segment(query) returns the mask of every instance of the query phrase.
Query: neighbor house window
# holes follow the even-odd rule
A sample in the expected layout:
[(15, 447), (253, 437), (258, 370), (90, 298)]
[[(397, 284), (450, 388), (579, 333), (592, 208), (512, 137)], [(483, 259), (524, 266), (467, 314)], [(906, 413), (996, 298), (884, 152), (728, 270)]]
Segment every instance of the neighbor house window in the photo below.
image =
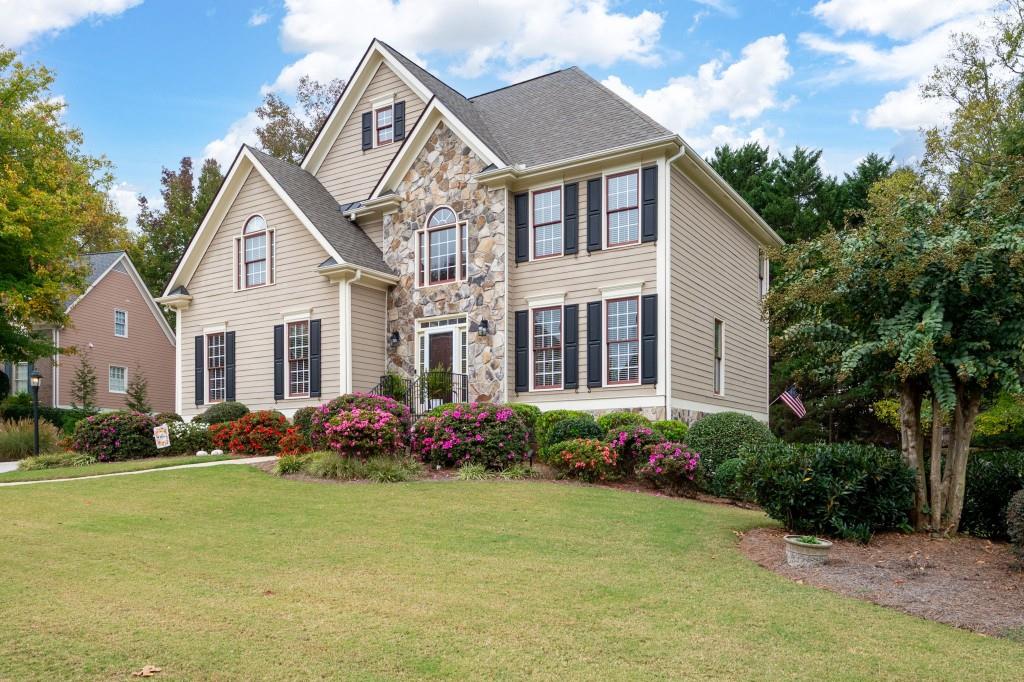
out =
[(719, 394), (723, 393), (724, 379), (724, 352), (723, 323), (719, 320), (715, 320), (714, 325), (714, 393)]
[(29, 363), (25, 362), (18, 362), (14, 368), (14, 394), (19, 394), (28, 393), (30, 387), (29, 374)]
[(562, 351), (562, 307), (537, 309), (533, 311), (533, 340), (534, 388), (561, 388), (563, 372)]
[(272, 276), (274, 249), (273, 231), (269, 229), (263, 216), (255, 215), (248, 220), (243, 229), (243, 235), (239, 242), (239, 289), (262, 286), (271, 282)]
[(124, 367), (114, 366), (110, 366), (108, 376), (108, 391), (112, 393), (126, 393), (127, 385), (127, 369)]
[(639, 240), (639, 171), (630, 171), (620, 174), (607, 177), (607, 246), (613, 246), (634, 243)]
[(393, 106), (389, 106), (375, 110), (376, 135), (377, 145), (383, 145), (393, 142), (394, 138), (393, 124), (394, 120), (393, 115)]
[(208, 399), (212, 403), (226, 400), (225, 338), (225, 334), (221, 332), (207, 335), (207, 365)]
[(562, 237), (563, 233), (562, 224), (561, 187), (548, 190), (533, 192), (533, 208), (534, 258), (540, 258), (561, 255), (562, 251)]
[(122, 337), (127, 337), (127, 312), (123, 310), (114, 310), (114, 330), (115, 336)]
[(606, 317), (607, 335), (607, 379), (609, 384), (621, 384), (636, 383), (639, 379), (638, 299), (633, 297), (607, 301)]
[(310, 377), (309, 354), (310, 348), (309, 325), (308, 321), (288, 323), (288, 393), (290, 397), (303, 397), (309, 395), (310, 383)]
[(449, 207), (441, 207), (432, 213), (424, 229), (418, 233), (418, 279), (420, 286), (446, 283), (466, 278), (468, 253), (468, 239), (466, 224), (457, 224), (456, 214)]

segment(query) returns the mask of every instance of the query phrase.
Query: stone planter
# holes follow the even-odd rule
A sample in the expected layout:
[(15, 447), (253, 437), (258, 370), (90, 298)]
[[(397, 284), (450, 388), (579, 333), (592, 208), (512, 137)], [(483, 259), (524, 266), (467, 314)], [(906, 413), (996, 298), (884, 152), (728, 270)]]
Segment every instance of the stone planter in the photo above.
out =
[(786, 556), (787, 564), (794, 567), (814, 567), (826, 564), (833, 543), (819, 538), (817, 543), (802, 542), (799, 535), (785, 535), (784, 539), (786, 544)]

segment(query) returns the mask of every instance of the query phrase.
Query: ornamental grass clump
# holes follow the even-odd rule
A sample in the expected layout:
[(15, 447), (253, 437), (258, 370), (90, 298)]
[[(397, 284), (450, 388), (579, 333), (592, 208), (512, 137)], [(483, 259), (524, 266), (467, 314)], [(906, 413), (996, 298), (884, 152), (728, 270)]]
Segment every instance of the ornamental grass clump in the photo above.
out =
[(404, 454), (407, 446), (405, 428), (401, 419), (393, 413), (378, 405), (370, 407), (344, 406), (331, 409), (337, 401), (320, 406), (312, 419), (312, 439), (315, 447), (331, 450), (343, 456), (365, 460), (374, 457), (394, 457)]
[(543, 460), (563, 478), (576, 478), (588, 482), (615, 480), (620, 477), (620, 464), (617, 452), (605, 442), (590, 438), (580, 438), (566, 441), (549, 446), (543, 452)]
[(636, 468), (643, 460), (648, 448), (665, 441), (662, 435), (649, 426), (635, 425), (624, 427), (616, 433), (609, 434), (609, 445), (616, 453), (622, 474), (628, 476), (633, 474)]
[(448, 467), (461, 466), (470, 463), (480, 464), (491, 470), (501, 470), (528, 459), (530, 450), (529, 433), (521, 418), (510, 407), (484, 403), (455, 404), (438, 415), (426, 415), (417, 422), (412, 433), (412, 446), (414, 455), (426, 463)]
[(700, 461), (700, 455), (683, 444), (675, 442), (663, 442), (649, 447), (647, 451), (647, 458), (638, 465), (636, 473), (638, 479), (654, 488), (679, 496), (692, 495), (696, 489), (694, 482)]
[(157, 423), (153, 417), (139, 412), (123, 411), (114, 411), (88, 417), (78, 422), (68, 443), (71, 450), (93, 456), (100, 462), (134, 459), (157, 456), (159, 452), (156, 447), (153, 430)]

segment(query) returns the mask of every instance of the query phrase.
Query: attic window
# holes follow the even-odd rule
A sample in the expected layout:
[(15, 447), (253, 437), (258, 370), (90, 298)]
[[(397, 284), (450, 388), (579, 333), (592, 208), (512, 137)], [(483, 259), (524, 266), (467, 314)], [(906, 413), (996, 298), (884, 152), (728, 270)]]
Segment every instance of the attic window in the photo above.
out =
[(390, 143), (394, 141), (394, 117), (393, 106), (390, 105), (375, 111), (376, 137), (376, 142), (378, 146)]
[(246, 222), (242, 232), (242, 237), (237, 240), (238, 268), (238, 289), (247, 289), (266, 285), (273, 282), (274, 234), (269, 228), (265, 220), (261, 215), (253, 215)]

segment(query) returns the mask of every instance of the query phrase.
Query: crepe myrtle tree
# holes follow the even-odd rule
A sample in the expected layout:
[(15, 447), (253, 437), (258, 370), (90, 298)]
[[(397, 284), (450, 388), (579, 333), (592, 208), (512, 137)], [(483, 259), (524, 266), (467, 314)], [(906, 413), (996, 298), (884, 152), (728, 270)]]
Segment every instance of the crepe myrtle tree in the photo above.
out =
[[(899, 395), (902, 456), (916, 474), (917, 489), (913, 518), (917, 528), (949, 533), (956, 531), (961, 517), (971, 436), (982, 401), (1006, 391), (1020, 392), (1024, 358), (1024, 216), (1021, 198), (1024, 176), (1018, 171), (988, 181), (966, 208), (947, 213), (943, 195), (932, 192), (917, 174), (904, 170), (876, 184), (871, 193), (871, 206), (861, 226), (785, 247), (779, 253), (783, 274), (765, 301), (766, 312), (781, 331), (775, 343), (803, 347), (807, 359), (800, 371), (812, 375), (833, 375), (852, 385), (874, 384), (879, 390), (895, 391)], [(934, 417), (930, 435), (922, 427), (922, 404), (930, 400)], [(950, 433), (948, 450), (943, 458), (943, 425)]]

